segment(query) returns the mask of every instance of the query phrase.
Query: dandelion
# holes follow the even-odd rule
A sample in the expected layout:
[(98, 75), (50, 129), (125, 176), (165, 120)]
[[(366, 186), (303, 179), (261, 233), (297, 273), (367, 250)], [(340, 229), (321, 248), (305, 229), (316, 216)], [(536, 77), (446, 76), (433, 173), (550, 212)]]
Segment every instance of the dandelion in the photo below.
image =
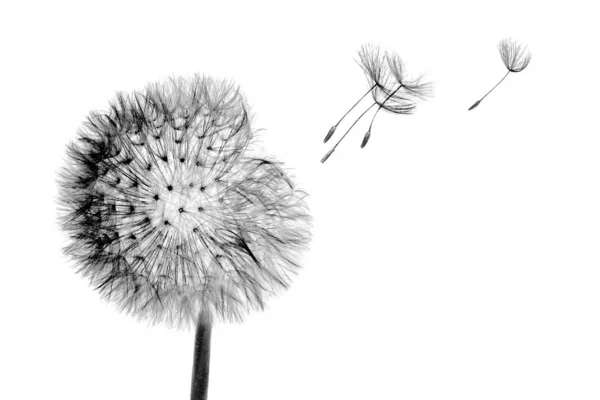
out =
[(532, 56), (530, 51), (527, 48), (527, 46), (519, 44), (509, 38), (500, 41), (497, 46), (502, 60), (508, 71), (500, 81), (488, 92), (479, 100), (472, 105), (468, 110), (471, 110), (475, 108), (498, 86), (502, 83), (511, 72), (516, 73), (523, 71), (529, 64)]
[(77, 272), (86, 277), (100, 294), (128, 314), (151, 323), (164, 323), (177, 328), (196, 328), (196, 335), (192, 384), (192, 400), (205, 399), (208, 385), (211, 327), (215, 321), (241, 321), (248, 311), (264, 309), (266, 300), (278, 291), (287, 288), (300, 266), (299, 257), (308, 244), (310, 219), (304, 199), (305, 193), (296, 189), (280, 163), (256, 154), (247, 103), (234, 84), (196, 75), (190, 79), (179, 78), (149, 85), (144, 91), (117, 95), (108, 112), (92, 112), (78, 134), (78, 139), (69, 145), (67, 165), (59, 174), (60, 223), (71, 241), (64, 251), (77, 264)]
[(340, 124), (348, 115), (367, 95), (372, 94), (373, 101), (367, 109), (362, 112), (328, 153), (320, 160), (323, 164), (331, 155), (341, 142), (358, 122), (371, 110), (377, 106), (368, 129), (361, 144), (361, 148), (365, 147), (370, 138), (373, 122), (381, 109), (396, 114), (411, 114), (416, 107), (417, 100), (425, 99), (431, 95), (431, 83), (423, 81), (423, 76), (416, 79), (409, 79), (402, 61), (399, 56), (393, 53), (381, 52), (378, 47), (371, 45), (365, 45), (360, 48), (358, 61), (369, 82), (369, 89), (340, 119), (329, 131), (324, 140), (326, 142), (331, 138)]

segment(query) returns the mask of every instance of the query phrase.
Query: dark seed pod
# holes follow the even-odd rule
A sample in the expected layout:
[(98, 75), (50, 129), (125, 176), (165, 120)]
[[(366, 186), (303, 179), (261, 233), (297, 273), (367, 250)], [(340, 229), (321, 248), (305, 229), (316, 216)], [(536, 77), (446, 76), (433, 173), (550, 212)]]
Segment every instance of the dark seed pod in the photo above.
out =
[(332, 148), (321, 160), (321, 163), (323, 163), (331, 156), (335, 149), (336, 148)]
[(370, 129), (365, 135), (361, 144), (361, 148), (364, 148), (368, 142), (370, 138), (371, 134), (371, 133)]
[(337, 127), (338, 126), (333, 126), (329, 131), (324, 139), (324, 143), (326, 143), (331, 137), (334, 134)]

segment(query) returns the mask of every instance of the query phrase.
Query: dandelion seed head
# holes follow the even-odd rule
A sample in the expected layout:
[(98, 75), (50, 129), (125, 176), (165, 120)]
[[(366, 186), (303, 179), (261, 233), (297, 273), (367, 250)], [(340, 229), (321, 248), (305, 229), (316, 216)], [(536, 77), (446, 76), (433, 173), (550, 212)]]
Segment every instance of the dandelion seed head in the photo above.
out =
[(520, 72), (528, 66), (531, 60), (532, 56), (526, 45), (519, 44), (515, 41), (509, 38), (500, 41), (497, 46), (502, 60), (508, 70), (512, 72)]
[(195, 75), (192, 79), (174, 78), (167, 82), (151, 84), (143, 91), (129, 95), (119, 94), (107, 112), (92, 112), (78, 134), (78, 140), (68, 146), (68, 164), (60, 173), (60, 221), (71, 242), (64, 250), (75, 262), (79, 273), (87, 277), (102, 296), (116, 303), (123, 311), (153, 323), (163, 322), (179, 328), (193, 327), (200, 314), (225, 321), (240, 321), (247, 311), (264, 309), (266, 298), (289, 286), (292, 275), (300, 268), (299, 260), (308, 243), (310, 219), (304, 199), (305, 193), (296, 189), (280, 163), (255, 154), (252, 144), (253, 133), (247, 104), (236, 85)]

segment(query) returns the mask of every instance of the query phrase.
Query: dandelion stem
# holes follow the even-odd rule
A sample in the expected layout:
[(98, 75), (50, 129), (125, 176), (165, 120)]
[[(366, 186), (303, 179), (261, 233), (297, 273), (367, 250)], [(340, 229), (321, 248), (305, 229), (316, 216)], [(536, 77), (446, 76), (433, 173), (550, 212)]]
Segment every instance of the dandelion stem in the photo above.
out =
[(191, 400), (206, 400), (207, 398), (209, 376), (210, 354), (210, 349), (212, 325), (209, 321), (201, 317), (198, 322), (196, 330), (194, 354), (194, 361), (192, 377)]
[(335, 131), (335, 129), (350, 112), (374, 89), (377, 85), (372, 85), (369, 89), (340, 119), (331, 129), (326, 136), (324, 140), (324, 143), (328, 141)]
[(510, 73), (511, 71), (509, 70), (501, 80), (490, 90), (480, 99), (476, 102), (468, 109), (469, 111), (477, 107), (480, 103), (482, 101), (499, 85), (503, 82)]

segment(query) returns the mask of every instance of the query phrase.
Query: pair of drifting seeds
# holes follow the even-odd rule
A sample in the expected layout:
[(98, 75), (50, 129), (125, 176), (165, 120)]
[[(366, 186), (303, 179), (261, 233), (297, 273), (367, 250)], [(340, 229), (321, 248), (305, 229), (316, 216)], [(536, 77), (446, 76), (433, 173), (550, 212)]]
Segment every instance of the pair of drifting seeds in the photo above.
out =
[[(415, 110), (417, 101), (426, 99), (431, 96), (432, 83), (423, 81), (422, 75), (415, 79), (408, 78), (404, 64), (397, 54), (386, 52), (382, 54), (378, 48), (368, 44), (360, 49), (358, 62), (365, 73), (369, 82), (369, 89), (340, 119), (329, 131), (324, 139), (325, 143), (329, 141), (341, 123), (357, 106), (370, 93), (374, 101), (351, 125), (337, 142), (321, 160), (323, 164), (332, 154), (341, 142), (353, 128), (373, 107), (377, 107), (361, 144), (361, 148), (365, 147), (369, 140), (374, 120), (382, 108), (394, 114), (410, 114)], [(502, 39), (497, 46), (502, 60), (508, 71), (500, 81), (488, 92), (468, 109), (469, 111), (475, 108), (511, 73), (521, 72), (527, 67), (531, 59), (531, 54), (525, 45), (521, 45), (510, 39)]]

